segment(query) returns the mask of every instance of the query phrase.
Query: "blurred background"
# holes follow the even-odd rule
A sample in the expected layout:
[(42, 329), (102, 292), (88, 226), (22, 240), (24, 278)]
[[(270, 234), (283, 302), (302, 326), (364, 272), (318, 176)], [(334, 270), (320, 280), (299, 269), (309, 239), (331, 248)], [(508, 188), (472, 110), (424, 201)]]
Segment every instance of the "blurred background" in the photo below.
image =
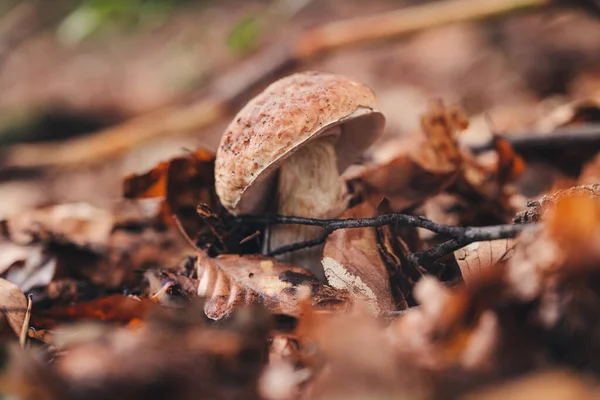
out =
[[(250, 97), (274, 79), (293, 72), (312, 69), (347, 75), (365, 82), (375, 90), (388, 121), (385, 138), (417, 133), (421, 115), (432, 98), (464, 106), (472, 121), (464, 140), (470, 144), (488, 141), (490, 132), (540, 135), (556, 126), (556, 121), (578, 101), (593, 104), (600, 99), (600, 23), (593, 2), (566, 2), (559, 4), (546, 0), (369, 0), (0, 0), (0, 219), (27, 207), (72, 201), (85, 201), (105, 207), (120, 197), (122, 177), (131, 172), (142, 172), (156, 163), (200, 146), (214, 151), (229, 120)], [(549, 184), (565, 171), (550, 171)]]

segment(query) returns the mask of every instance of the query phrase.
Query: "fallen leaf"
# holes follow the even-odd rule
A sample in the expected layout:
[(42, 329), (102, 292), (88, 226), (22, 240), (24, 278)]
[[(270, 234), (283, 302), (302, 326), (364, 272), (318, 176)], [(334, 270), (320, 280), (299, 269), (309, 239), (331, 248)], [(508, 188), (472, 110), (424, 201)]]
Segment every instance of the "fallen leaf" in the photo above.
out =
[(56, 326), (57, 324), (78, 321), (98, 321), (111, 322), (117, 324), (125, 325), (134, 320), (141, 320), (156, 304), (148, 299), (139, 299), (121, 295), (113, 295), (72, 305), (61, 307), (53, 307), (48, 310), (38, 312), (32, 314), (31, 325), (37, 328), (48, 329)]
[(208, 317), (214, 319), (220, 319), (229, 315), (238, 307), (256, 304), (263, 304), (271, 313), (299, 316), (301, 312), (301, 301), (304, 296), (310, 296), (315, 307), (332, 310), (337, 310), (345, 308), (349, 299), (347, 293), (333, 288), (318, 281), (314, 276), (304, 269), (279, 262), (275, 259), (252, 255), (221, 255), (215, 258), (210, 258), (204, 254), (199, 254), (197, 264), (197, 275), (199, 280), (198, 295), (206, 298), (205, 312)]
[[(142, 174), (132, 174), (124, 178), (123, 185), (124, 198), (137, 199), (159, 197), (163, 199), (161, 214), (163, 221), (168, 225), (173, 225), (173, 216), (175, 216), (187, 235), (193, 239), (201, 235), (207, 236), (211, 233), (210, 228), (197, 213), (197, 206), (204, 203), (209, 210), (218, 212), (221, 208), (214, 189), (214, 155), (203, 149), (198, 149), (188, 155), (174, 158), (168, 161), (160, 163), (149, 172)], [(219, 238), (213, 238), (212, 243), (219, 243)], [(206, 242), (206, 236), (202, 243)]]
[(494, 136), (494, 146), (497, 156), (496, 174), (498, 183), (500, 187), (507, 183), (512, 181), (521, 176), (524, 172), (526, 167), (523, 158), (516, 154), (514, 150), (508, 141), (498, 136)]
[(0, 279), (0, 308), (5, 317), (8, 324), (17, 337), (20, 335), (24, 322), (27, 305), (27, 300), (25, 296), (18, 286), (4, 279)]
[(427, 113), (423, 116), (421, 121), (423, 136), (406, 138), (383, 144), (379, 160), (375, 151), (373, 164), (355, 172), (347, 177), (350, 181), (365, 185), (368, 196), (373, 204), (378, 204), (382, 197), (388, 198), (394, 211), (398, 212), (419, 203), (428, 197), (440, 192), (453, 183), (458, 176), (462, 159), (456, 136), (457, 132), (465, 129), (468, 124), (466, 117), (458, 108), (446, 107), (439, 101), (431, 104)]
[(471, 280), (482, 272), (494, 267), (499, 263), (508, 260), (514, 251), (515, 239), (502, 239), (500, 240), (481, 242), (474, 242), (458, 250), (454, 253), (457, 262), (460, 268), (464, 280), (467, 285), (471, 283)]
[(135, 270), (162, 266), (171, 263), (173, 257), (180, 257), (184, 248), (183, 241), (178, 232), (166, 228), (157, 215), (158, 209), (145, 199), (139, 203), (119, 202), (110, 210), (99, 209), (85, 204), (67, 204), (24, 211), (4, 222), (5, 231), (0, 240), (0, 248), (7, 251), (0, 254), (0, 270), (4, 270), (3, 276), (21, 287), (23, 291), (48, 285), (52, 280), (69, 278), (111, 288), (126, 284), (137, 284), (142, 277)]
[[(393, 302), (388, 271), (379, 254), (378, 249), (375, 228), (360, 228), (358, 229), (343, 229), (333, 232), (326, 241), (322, 258), (322, 263), (328, 283), (336, 289), (347, 291), (351, 297), (363, 300), (367, 303), (371, 312), (376, 315), (393, 309)], [(341, 218), (373, 217), (378, 213), (370, 203), (362, 203), (343, 214)]]
[(111, 212), (91, 205), (87, 203), (67, 203), (32, 210), (20, 213), (7, 220), (6, 225), (12, 241), (19, 243), (30, 243), (39, 238), (46, 238), (50, 234), (82, 247), (87, 247), (97, 250), (105, 247), (115, 221)]

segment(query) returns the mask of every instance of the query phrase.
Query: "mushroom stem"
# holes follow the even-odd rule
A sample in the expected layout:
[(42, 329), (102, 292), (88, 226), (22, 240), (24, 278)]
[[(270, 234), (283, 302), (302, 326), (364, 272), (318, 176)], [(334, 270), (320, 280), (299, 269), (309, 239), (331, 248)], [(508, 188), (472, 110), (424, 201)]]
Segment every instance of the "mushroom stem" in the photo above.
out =
[[(286, 161), (279, 170), (276, 211), (281, 215), (306, 217), (326, 219), (339, 217), (347, 208), (348, 198), (347, 188), (338, 171), (336, 152), (334, 145), (335, 138), (340, 132), (340, 127), (332, 128), (331, 133), (301, 148)], [(322, 229), (318, 227), (298, 225), (276, 225), (271, 228), (270, 241), (271, 249), (320, 237), (323, 233)], [(323, 249), (322, 245), (277, 256), (279, 260), (310, 270), (319, 280), (325, 280), (321, 259)]]

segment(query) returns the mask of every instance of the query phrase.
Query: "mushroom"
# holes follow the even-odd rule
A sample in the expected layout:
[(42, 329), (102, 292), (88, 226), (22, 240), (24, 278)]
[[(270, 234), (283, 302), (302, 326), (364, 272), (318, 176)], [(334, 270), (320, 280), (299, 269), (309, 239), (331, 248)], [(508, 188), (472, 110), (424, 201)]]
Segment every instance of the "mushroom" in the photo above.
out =
[[(269, 211), (282, 215), (316, 218), (337, 218), (347, 209), (349, 196), (346, 184), (341, 175), (382, 133), (385, 123), (384, 115), (377, 110), (373, 91), (362, 83), (342, 76), (316, 72), (305, 72), (291, 75), (273, 83), (244, 106), (235, 117), (222, 138), (215, 159), (215, 178), (216, 192), (225, 208), (234, 215), (254, 215)], [(277, 225), (271, 228), (268, 246), (274, 248), (317, 238), (323, 234), (321, 228), (301, 225)], [(281, 255), (277, 259), (305, 268), (324, 281), (324, 275), (320, 260), (323, 245)]]

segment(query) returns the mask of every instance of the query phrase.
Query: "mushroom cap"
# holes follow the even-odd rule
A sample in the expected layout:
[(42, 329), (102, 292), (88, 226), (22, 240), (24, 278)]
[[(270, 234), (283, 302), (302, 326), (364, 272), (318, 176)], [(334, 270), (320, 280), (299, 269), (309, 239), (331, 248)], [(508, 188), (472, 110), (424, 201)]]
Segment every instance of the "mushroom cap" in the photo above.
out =
[(330, 133), (331, 128), (338, 126), (342, 129), (334, 144), (337, 154), (338, 173), (342, 173), (382, 134), (385, 123), (384, 115), (376, 109), (375, 93), (364, 84), (342, 76), (316, 72), (305, 72), (291, 75), (274, 82), (239, 111), (223, 136), (215, 159), (215, 188), (222, 204), (234, 215), (259, 213), (264, 211), (276, 171), (286, 159), (307, 143)]

